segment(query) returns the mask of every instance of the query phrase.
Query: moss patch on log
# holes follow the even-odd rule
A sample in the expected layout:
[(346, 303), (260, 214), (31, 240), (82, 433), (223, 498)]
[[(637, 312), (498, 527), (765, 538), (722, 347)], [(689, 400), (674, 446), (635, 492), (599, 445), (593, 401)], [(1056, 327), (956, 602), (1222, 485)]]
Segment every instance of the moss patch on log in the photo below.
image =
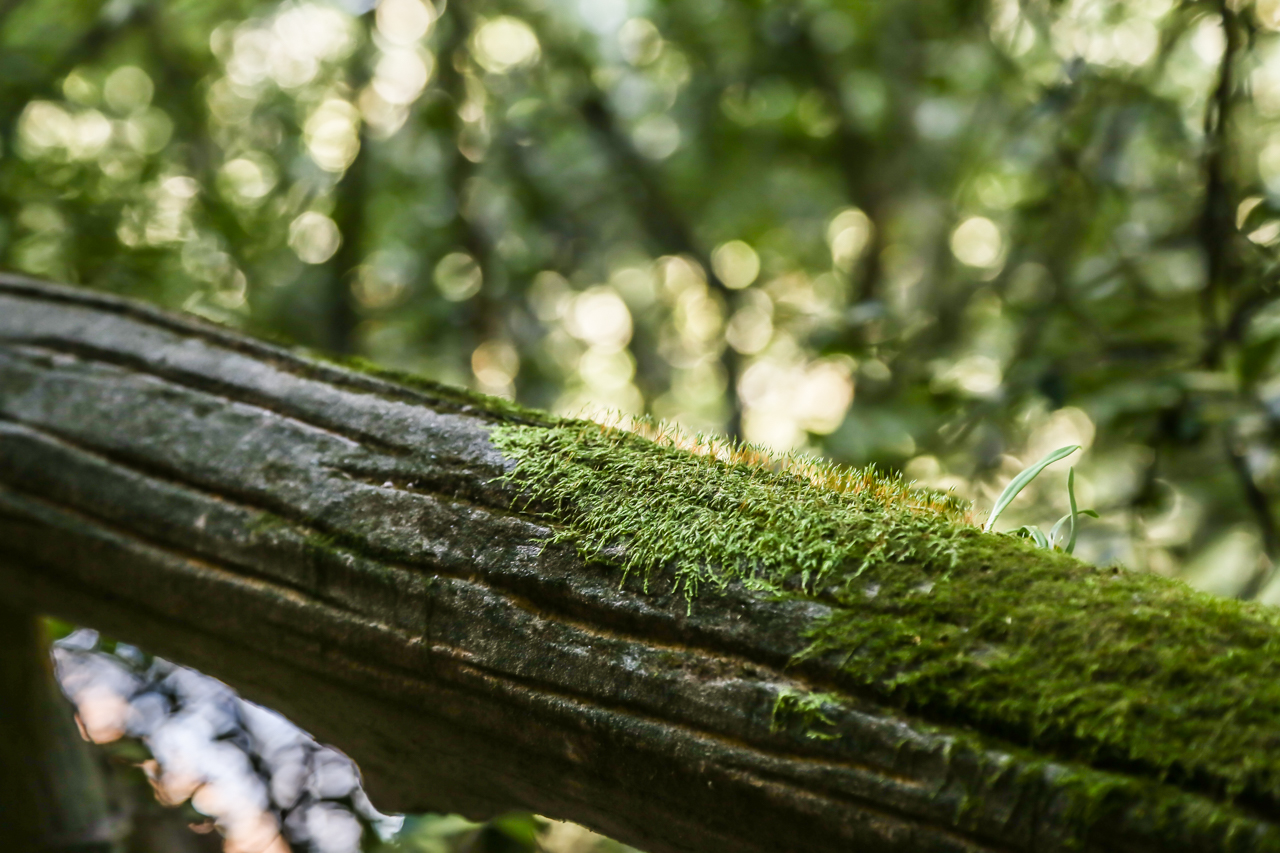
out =
[(491, 431), (493, 443), (517, 463), (509, 478), (522, 489), (531, 509), (557, 523), (557, 537), (575, 542), (585, 557), (616, 563), (623, 575), (670, 578), (690, 597), (738, 582), (767, 595), (811, 600), (826, 605), (830, 615), (812, 625), (803, 659), (822, 659), (837, 670), (837, 683), (942, 722), (960, 722), (995, 736), (1099, 767), (1137, 772), (1271, 812), (1280, 801), (1280, 622), (1271, 608), (1211, 597), (1163, 577), (1091, 566), (1057, 552), (1041, 551), (1014, 537), (979, 532), (959, 502), (876, 474), (785, 461), (780, 465), (744, 449), (686, 448), (591, 423), (563, 421), (549, 428), (501, 424)]
[(835, 694), (823, 692), (805, 692), (788, 688), (779, 692), (772, 711), (771, 731), (776, 732), (786, 727), (789, 722), (794, 721), (799, 723), (805, 737), (820, 740), (830, 740), (838, 736), (831, 729), (836, 724), (824, 712), (824, 707), (831, 705), (840, 706), (841, 698)]

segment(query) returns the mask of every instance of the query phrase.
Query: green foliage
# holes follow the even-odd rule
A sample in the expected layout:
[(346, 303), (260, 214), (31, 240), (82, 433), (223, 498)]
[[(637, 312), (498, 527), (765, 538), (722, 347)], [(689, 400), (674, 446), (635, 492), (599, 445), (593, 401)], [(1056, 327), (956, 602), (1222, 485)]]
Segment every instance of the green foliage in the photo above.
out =
[[(987, 534), (892, 480), (886, 490), (866, 488), (878, 478), (844, 477), (864, 487), (840, 491), (786, 470), (699, 453), (596, 424), (567, 422), (552, 428), (504, 425), (492, 429), (493, 443), (517, 462), (510, 478), (524, 490), (530, 505), (556, 524), (556, 539), (573, 541), (589, 558), (617, 564), (620, 578), (639, 573), (646, 584), (668, 583), (690, 595), (715, 592), (736, 581), (769, 595), (813, 601), (825, 614), (811, 626), (807, 648), (795, 664), (821, 660), (839, 669), (838, 683), (943, 722), (960, 722), (985, 732), (1100, 767), (1137, 767), (1224, 798), (1280, 796), (1274, 721), (1280, 713), (1280, 620), (1271, 609), (1211, 597), (1159, 576), (1091, 566), (1054, 551), (1031, 548), (1015, 537)], [(778, 708), (820, 714), (823, 699), (783, 698)]]

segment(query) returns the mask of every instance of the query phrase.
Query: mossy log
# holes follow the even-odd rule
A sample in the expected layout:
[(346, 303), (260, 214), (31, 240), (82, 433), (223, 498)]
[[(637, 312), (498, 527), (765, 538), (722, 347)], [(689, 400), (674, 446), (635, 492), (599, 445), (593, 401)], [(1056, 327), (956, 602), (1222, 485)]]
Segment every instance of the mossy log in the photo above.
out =
[(887, 483), (739, 466), (437, 386), (326, 363), (205, 323), (106, 295), (0, 277), (0, 595), (11, 604), (77, 621), (217, 676), (346, 751), (360, 763), (374, 803), (386, 810), (459, 812), (478, 819), (518, 808), (580, 823), (648, 851), (1185, 851), (1279, 851), (1280, 626), (1269, 610), (1210, 599), (1171, 581), (1092, 567), (966, 526), (944, 502)]

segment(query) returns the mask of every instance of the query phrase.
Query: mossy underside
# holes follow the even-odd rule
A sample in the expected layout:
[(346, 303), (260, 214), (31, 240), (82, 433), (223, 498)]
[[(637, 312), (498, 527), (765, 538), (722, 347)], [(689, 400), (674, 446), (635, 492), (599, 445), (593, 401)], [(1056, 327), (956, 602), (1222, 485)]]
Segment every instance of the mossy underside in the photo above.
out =
[(835, 661), (841, 683), (938, 721), (963, 723), (988, 734), (1099, 767), (1131, 770), (1275, 813), (1280, 797), (1280, 622), (1270, 608), (1211, 597), (1163, 577), (1089, 565), (1009, 536), (982, 533), (946, 501), (888, 479), (875, 488), (831, 489), (807, 477), (758, 465), (733, 464), (597, 424), (563, 421), (554, 427), (500, 425), (491, 430), (494, 444), (518, 463), (510, 477), (587, 557), (621, 562), (621, 571), (650, 580), (671, 573), (690, 597), (738, 580), (765, 594), (818, 601), (833, 608), (830, 617), (813, 624), (805, 657)]

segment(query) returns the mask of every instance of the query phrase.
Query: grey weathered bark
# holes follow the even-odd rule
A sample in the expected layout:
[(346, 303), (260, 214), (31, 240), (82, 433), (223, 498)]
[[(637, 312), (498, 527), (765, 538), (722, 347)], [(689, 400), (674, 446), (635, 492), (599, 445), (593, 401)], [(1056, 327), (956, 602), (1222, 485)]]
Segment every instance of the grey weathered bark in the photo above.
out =
[(1203, 820), (1222, 804), (1151, 780), (1148, 787), (1080, 784), (1094, 772), (964, 731), (939, 727), (850, 694), (834, 722), (842, 736), (818, 741), (796, 727), (774, 732), (772, 710), (781, 691), (808, 686), (787, 663), (799, 649), (812, 604), (766, 600), (738, 588), (689, 608), (682, 596), (619, 586), (615, 573), (580, 560), (571, 547), (543, 546), (550, 530), (512, 508), (511, 488), (494, 480), (512, 465), (488, 441), (489, 426), (510, 416), (428, 383), (413, 388), (312, 360), (222, 329), (109, 296), (0, 277), (0, 594), (7, 601), (95, 627), (221, 678), (350, 753), (360, 763), (375, 804), (384, 809), (456, 811), (479, 818), (517, 807), (579, 822), (654, 853), (709, 850), (772, 851), (1274, 850), (1278, 830), (1262, 813), (1234, 811), (1232, 821)]

